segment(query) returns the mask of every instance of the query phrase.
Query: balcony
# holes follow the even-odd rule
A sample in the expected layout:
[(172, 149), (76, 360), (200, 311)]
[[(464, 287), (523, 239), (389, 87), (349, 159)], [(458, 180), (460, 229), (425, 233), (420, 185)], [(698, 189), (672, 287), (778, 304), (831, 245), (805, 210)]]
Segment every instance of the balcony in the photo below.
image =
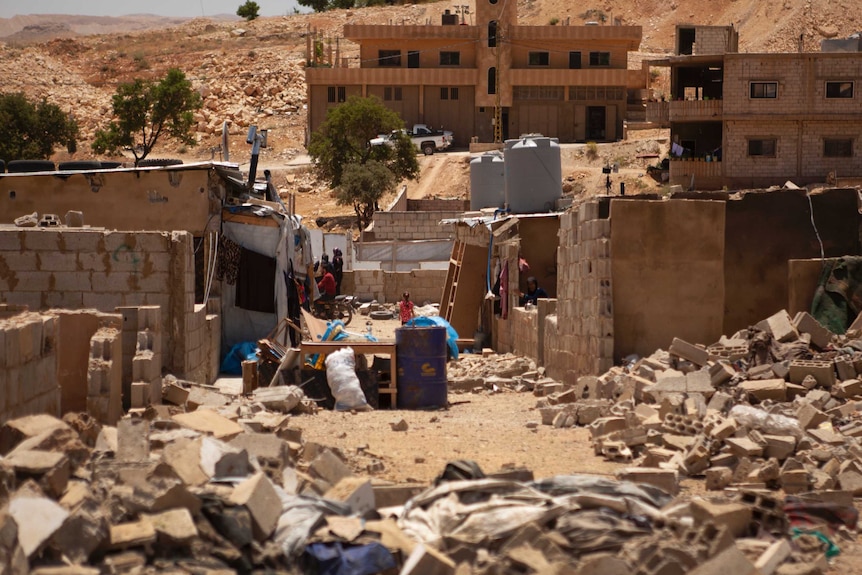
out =
[(652, 123), (666, 126), (669, 122), (669, 102), (662, 101), (660, 102), (650, 102), (652, 101), (646, 103), (646, 121)]
[(709, 100), (686, 100), (669, 102), (669, 122), (721, 121), (723, 110), (722, 100), (714, 99)]
[(681, 185), (687, 189), (691, 186), (693, 181), (695, 189), (717, 189), (721, 188), (723, 174), (721, 161), (706, 161), (702, 159), (672, 159), (669, 164), (669, 184), (674, 185)]

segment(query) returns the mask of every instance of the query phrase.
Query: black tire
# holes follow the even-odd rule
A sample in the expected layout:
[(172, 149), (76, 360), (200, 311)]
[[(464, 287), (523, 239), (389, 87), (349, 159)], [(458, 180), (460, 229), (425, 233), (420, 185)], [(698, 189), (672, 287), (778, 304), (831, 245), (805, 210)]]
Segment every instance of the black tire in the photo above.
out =
[(433, 142), (426, 142), (422, 144), (422, 151), (426, 156), (433, 155), (435, 151), (436, 147)]
[(390, 312), (385, 310), (380, 310), (376, 311), (369, 312), (369, 317), (374, 320), (385, 320), (392, 319), (394, 315)]
[(150, 158), (142, 160), (138, 163), (138, 167), (162, 167), (178, 165), (182, 165), (183, 161), (179, 159), (168, 159), (170, 158), (163, 159), (161, 158), (149, 159)]
[(10, 173), (29, 173), (38, 172), (55, 171), (55, 165), (52, 161), (38, 160), (16, 160), (8, 162), (7, 166), (7, 171)]
[(58, 171), (74, 171), (97, 170), (102, 169), (103, 167), (102, 163), (98, 161), (69, 161), (65, 162), (58, 163)]
[(110, 161), (102, 161), (101, 164), (102, 169), (115, 169), (123, 167), (123, 163), (122, 162)]
[(0, 173), (5, 173), (6, 169), (6, 164), (4, 160), (0, 160)]
[(345, 303), (341, 302), (336, 304), (333, 309), (334, 319), (342, 321), (343, 325), (345, 326), (349, 325), (352, 320), (353, 316), (353, 311), (351, 307)]

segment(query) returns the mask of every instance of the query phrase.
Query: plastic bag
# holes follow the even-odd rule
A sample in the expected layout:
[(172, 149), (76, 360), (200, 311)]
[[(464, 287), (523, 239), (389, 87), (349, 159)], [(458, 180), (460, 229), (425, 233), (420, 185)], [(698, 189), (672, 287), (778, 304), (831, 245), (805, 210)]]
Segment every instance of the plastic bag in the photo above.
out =
[(368, 404), (355, 371), (355, 360), (353, 348), (346, 347), (328, 355), (325, 360), (327, 381), (335, 401), (335, 410), (340, 411), (347, 411), (351, 410), (368, 411), (372, 409)]
[(799, 424), (798, 420), (778, 414), (772, 414), (760, 409), (746, 405), (736, 405), (729, 411), (729, 416), (733, 418), (740, 424), (751, 429), (755, 429), (768, 434), (779, 435), (790, 435), (799, 439), (804, 435), (803, 431)]

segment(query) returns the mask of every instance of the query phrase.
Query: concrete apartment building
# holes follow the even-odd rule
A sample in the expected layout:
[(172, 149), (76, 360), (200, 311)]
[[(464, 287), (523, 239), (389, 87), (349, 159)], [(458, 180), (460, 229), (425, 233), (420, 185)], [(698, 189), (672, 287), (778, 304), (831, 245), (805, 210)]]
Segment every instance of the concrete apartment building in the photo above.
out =
[(399, 113), (408, 127), (418, 122), (454, 131), (456, 145), (465, 146), (475, 136), (479, 142), (493, 142), (495, 106), (501, 105), (502, 138), (537, 132), (563, 141), (612, 141), (622, 138), (628, 94), (644, 88), (644, 74), (639, 70), (628, 70), (628, 51), (638, 50), (643, 32), (640, 26), (561, 25), (519, 26), (516, 1), (478, 0), (472, 24), (459, 24), (457, 14), (443, 14), (441, 25), (345, 25), (343, 37), (359, 45), (359, 62), (337, 56), (324, 62), (318, 57), (323, 50), (309, 37), (309, 66), (306, 70), (309, 134), (325, 120), (327, 111), (353, 95), (378, 96), (386, 106)]
[(670, 183), (698, 189), (767, 187), (790, 180), (800, 185), (862, 176), (859, 135), (862, 130), (862, 103), (857, 84), (862, 76), (862, 54), (855, 43), (824, 41), (823, 51), (773, 54), (737, 53), (737, 33), (732, 28), (678, 26), (677, 31), (677, 55), (651, 64), (670, 67), (671, 91), (667, 100), (647, 103), (647, 120), (669, 126), (675, 154), (670, 163)]

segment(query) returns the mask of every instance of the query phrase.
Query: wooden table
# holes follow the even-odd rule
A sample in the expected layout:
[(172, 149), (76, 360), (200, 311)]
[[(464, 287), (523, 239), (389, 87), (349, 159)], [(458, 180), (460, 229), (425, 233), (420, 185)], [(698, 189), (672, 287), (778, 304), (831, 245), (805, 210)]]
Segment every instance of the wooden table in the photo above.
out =
[(320, 342), (302, 341), (300, 345), (301, 355), (306, 355), (331, 353), (347, 347), (352, 348), (356, 354), (390, 354), (390, 381), (388, 387), (380, 387), (379, 392), (390, 395), (391, 408), (395, 409), (397, 402), (397, 361), (396, 346), (394, 342), (388, 343), (356, 341), (332, 341)]

